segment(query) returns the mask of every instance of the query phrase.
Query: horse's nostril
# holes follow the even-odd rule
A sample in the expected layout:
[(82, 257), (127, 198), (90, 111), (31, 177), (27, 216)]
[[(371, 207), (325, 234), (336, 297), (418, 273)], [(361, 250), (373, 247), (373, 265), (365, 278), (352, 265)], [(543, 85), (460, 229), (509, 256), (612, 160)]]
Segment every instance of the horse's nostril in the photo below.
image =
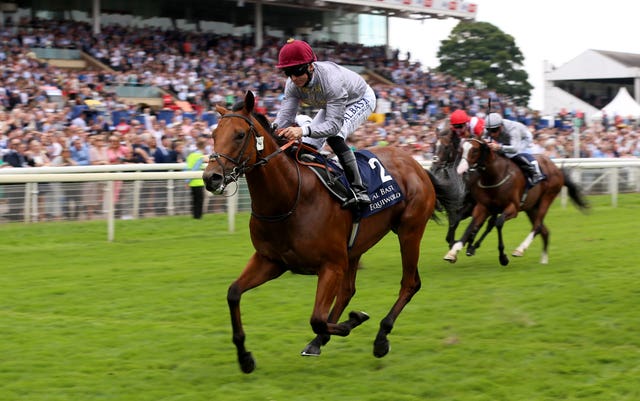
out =
[(223, 176), (219, 174), (215, 173), (209, 173), (203, 175), (203, 179), (205, 184), (205, 188), (210, 192), (216, 194), (218, 190), (223, 184)]

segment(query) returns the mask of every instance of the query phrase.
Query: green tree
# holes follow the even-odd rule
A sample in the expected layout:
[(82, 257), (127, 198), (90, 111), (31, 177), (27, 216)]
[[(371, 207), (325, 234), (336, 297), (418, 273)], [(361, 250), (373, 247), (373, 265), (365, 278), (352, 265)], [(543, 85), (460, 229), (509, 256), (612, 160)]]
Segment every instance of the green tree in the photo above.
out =
[(530, 98), (532, 87), (528, 81), (528, 74), (523, 68), (524, 56), (516, 45), (513, 37), (503, 32), (495, 26), (486, 22), (477, 22), (461, 21), (452, 31), (448, 38), (442, 41), (437, 56), (440, 62), (438, 70), (476, 87), (492, 89), (498, 93), (510, 96), (516, 104), (526, 106)]

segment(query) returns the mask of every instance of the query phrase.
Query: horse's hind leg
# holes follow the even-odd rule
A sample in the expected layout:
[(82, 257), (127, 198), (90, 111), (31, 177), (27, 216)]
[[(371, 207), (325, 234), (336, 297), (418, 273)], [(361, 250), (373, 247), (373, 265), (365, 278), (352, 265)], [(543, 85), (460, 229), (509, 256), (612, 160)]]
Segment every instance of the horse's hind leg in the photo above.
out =
[[(360, 258), (350, 261), (347, 277), (342, 282), (342, 287), (336, 297), (336, 301), (329, 314), (328, 321), (330, 323), (336, 323), (341, 315), (348, 305), (351, 299), (355, 294), (355, 282), (359, 259)], [(319, 356), (321, 352), (321, 347), (325, 345), (330, 339), (330, 334), (319, 334), (301, 351), (301, 355), (306, 356)], [(366, 318), (358, 323), (359, 324), (366, 320)], [(351, 327), (350, 329), (354, 328), (357, 324)]]
[(387, 336), (391, 331), (398, 316), (411, 299), (419, 290), (421, 286), (421, 282), (417, 266), (419, 257), (420, 241), (425, 228), (401, 226), (398, 235), (400, 242), (400, 249), (402, 257), (402, 263), (403, 271), (400, 290), (398, 298), (387, 315), (380, 323), (380, 327), (374, 342), (374, 347), (373, 352), (376, 357), (382, 357), (386, 355), (390, 348)]
[(547, 228), (544, 224), (540, 224), (540, 233), (543, 243), (543, 247), (541, 255), (540, 262), (542, 264), (548, 264), (548, 252), (549, 232)]
[(245, 373), (251, 373), (255, 368), (255, 361), (251, 353), (246, 350), (245, 345), (245, 335), (242, 324), (239, 304), (243, 293), (281, 275), (285, 271), (279, 266), (269, 261), (254, 254), (241, 274), (229, 287), (227, 297), (230, 313), (233, 333), (232, 340), (236, 347), (238, 360), (241, 370)]
[[(543, 247), (540, 262), (542, 264), (548, 264), (548, 252), (547, 252), (549, 236), (549, 231), (542, 221), (541, 213), (542, 209), (541, 208), (537, 208), (528, 211), (527, 214), (532, 224), (533, 229), (527, 236), (523, 242), (513, 251), (512, 255), (519, 257), (524, 255), (524, 253), (528, 248), (537, 234), (540, 234), (543, 242)], [(549, 209), (545, 208), (544, 213)]]

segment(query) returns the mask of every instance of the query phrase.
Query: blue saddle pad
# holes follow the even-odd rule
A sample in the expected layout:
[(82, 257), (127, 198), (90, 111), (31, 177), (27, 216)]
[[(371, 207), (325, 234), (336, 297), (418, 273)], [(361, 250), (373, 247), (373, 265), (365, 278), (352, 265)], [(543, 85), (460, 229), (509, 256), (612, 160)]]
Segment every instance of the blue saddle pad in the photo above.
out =
[[(367, 150), (358, 150), (355, 154), (359, 169), (362, 179), (366, 186), (372, 202), (366, 209), (361, 210), (361, 217), (367, 217), (383, 210), (403, 200), (404, 196), (401, 191), (396, 181), (384, 167), (376, 155)], [(350, 187), (341, 167), (331, 159), (326, 158), (319, 154), (313, 155), (319, 163), (328, 165), (334, 172), (338, 173), (340, 182), (347, 188)], [(322, 179), (326, 186), (326, 181)]]

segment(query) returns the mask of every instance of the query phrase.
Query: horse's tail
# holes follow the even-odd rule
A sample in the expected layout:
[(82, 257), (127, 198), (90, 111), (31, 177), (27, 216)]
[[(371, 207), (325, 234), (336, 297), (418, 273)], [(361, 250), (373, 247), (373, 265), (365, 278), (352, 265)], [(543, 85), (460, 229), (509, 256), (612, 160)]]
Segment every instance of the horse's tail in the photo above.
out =
[(583, 194), (579, 186), (571, 179), (569, 171), (562, 167), (562, 173), (564, 177), (564, 186), (567, 186), (569, 196), (572, 201), (582, 212), (586, 212), (590, 207), (589, 203)]
[[(441, 179), (437, 178), (430, 170), (425, 169), (434, 187), (436, 196), (437, 204), (436, 209), (441, 212), (445, 210), (448, 214), (454, 212), (460, 209), (462, 200), (465, 196), (461, 196), (459, 184), (451, 180)], [(434, 220), (438, 221), (439, 219), (434, 214)]]

